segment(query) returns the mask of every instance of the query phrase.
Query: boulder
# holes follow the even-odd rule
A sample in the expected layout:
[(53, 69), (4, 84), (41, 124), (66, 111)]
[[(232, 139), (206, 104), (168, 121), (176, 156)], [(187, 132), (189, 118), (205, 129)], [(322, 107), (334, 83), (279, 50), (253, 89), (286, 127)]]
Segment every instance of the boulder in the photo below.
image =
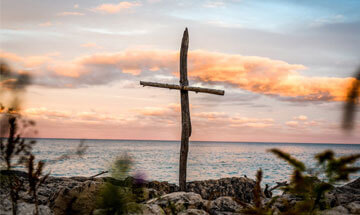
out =
[[(28, 215), (32, 215), (35, 214), (35, 204), (31, 204), (23, 202), (18, 204), (18, 214)], [(53, 214), (51, 210), (48, 206), (43, 205), (39, 205), (38, 207), (39, 215), (51, 215)]]
[(12, 208), (12, 204), (11, 200), (6, 197), (5, 195), (1, 195), (0, 198), (1, 196), (0, 201), (0, 210), (1, 212), (10, 211), (11, 213)]
[(144, 186), (148, 188), (156, 190), (158, 195), (162, 195), (174, 192), (178, 192), (179, 191), (179, 187), (175, 184), (169, 183), (165, 181), (165, 182), (154, 181), (150, 181), (148, 182), (144, 182)]
[[(17, 214), (26, 215), (31, 215), (35, 214), (35, 204), (28, 203), (24, 202), (20, 202), (18, 203)], [(53, 215), (52, 211), (51, 210), (48, 206), (43, 205), (39, 205), (38, 208), (39, 215)], [(10, 208), (2, 208), (0, 211), (1, 212), (0, 214), (3, 215), (13, 215), (11, 206)], [(4, 209), (6, 210), (3, 210)]]
[(71, 189), (65, 187), (61, 189), (54, 200), (50, 205), (50, 206), (53, 211), (55, 215), (60, 215), (81, 214), (85, 215), (87, 214), (91, 214), (95, 208), (96, 196), (99, 191), (102, 184), (98, 182), (92, 181), (85, 181), (85, 182)]
[[(144, 214), (149, 215), (165, 215), (165, 213), (161, 207), (155, 204), (143, 204), (141, 205), (140, 206), (140, 210), (136, 212), (129, 213), (129, 215), (140, 215)], [(93, 215), (106, 215), (108, 214), (108, 210), (106, 209), (95, 209), (92, 214)]]
[(230, 178), (224, 178), (216, 180), (209, 180), (199, 181), (187, 182), (187, 192), (193, 192), (197, 193), (201, 195), (203, 199), (213, 200), (221, 196), (228, 196), (236, 198), (238, 200), (248, 203), (252, 201), (253, 197), (253, 190), (255, 185), (255, 181), (251, 179), (243, 177), (234, 177)]
[(202, 209), (204, 206), (204, 202), (200, 195), (192, 192), (176, 192), (168, 194), (162, 196), (158, 198), (152, 199), (147, 202), (147, 204), (156, 204), (160, 206), (167, 214), (176, 214), (184, 210), (189, 209)]
[(163, 209), (158, 205), (154, 204), (145, 204), (141, 206), (141, 213), (138, 214), (156, 215), (165, 215), (165, 213)]
[(207, 211), (196, 209), (188, 209), (183, 211), (179, 213), (177, 214), (179, 215), (209, 215), (209, 213), (205, 212)]
[[(336, 188), (326, 195), (326, 201), (330, 207), (343, 206), (347, 208), (352, 207), (350, 208), (357, 206), (360, 201), (360, 178), (357, 179), (345, 185)], [(349, 204), (353, 202), (355, 203), (353, 204)]]
[(211, 201), (210, 204), (207, 205), (207, 210), (210, 211), (211, 214), (217, 214), (221, 212), (239, 212), (243, 207), (239, 205), (236, 201), (234, 201), (232, 197), (224, 196), (225, 197), (220, 197), (215, 200)]
[(341, 206), (338, 206), (336, 207), (322, 211), (319, 213), (322, 215), (340, 215), (349, 214), (349, 212), (345, 207)]
[(346, 208), (351, 212), (349, 213), (356, 214), (360, 214), (360, 203), (359, 201), (355, 201), (350, 203), (346, 205), (345, 204), (345, 208)]

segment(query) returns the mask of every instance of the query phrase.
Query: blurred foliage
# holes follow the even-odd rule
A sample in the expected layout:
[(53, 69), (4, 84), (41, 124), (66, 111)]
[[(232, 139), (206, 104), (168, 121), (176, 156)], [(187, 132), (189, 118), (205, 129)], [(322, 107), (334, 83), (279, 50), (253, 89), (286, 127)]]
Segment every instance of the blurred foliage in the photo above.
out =
[(35, 213), (33, 214), (37, 215), (39, 214), (38, 203), (38, 198), (37, 191), (40, 185), (43, 184), (48, 177), (49, 173), (43, 176), (42, 174), (45, 163), (43, 161), (39, 161), (35, 167), (35, 156), (31, 154), (28, 159), (26, 163), (27, 167), (27, 172), (29, 185), (29, 189), (28, 191), (29, 193), (33, 198), (35, 202)]
[(20, 115), (12, 114), (9, 110), (6, 114), (2, 114), (0, 121), (0, 125), (1, 127), (0, 132), (2, 136), (9, 136), (6, 138), (0, 138), (0, 165), (2, 169), (11, 170), (15, 164), (14, 161), (18, 165), (24, 162), (31, 153), (32, 147), (37, 141), (32, 140), (28, 140), (21, 136), (25, 133), (30, 133), (26, 131), (32, 130), (32, 134), (37, 132), (32, 128), (35, 124), (33, 121), (29, 120), (22, 119)]
[(355, 80), (354, 80), (352, 85), (347, 94), (347, 98), (344, 107), (344, 111), (342, 127), (346, 130), (352, 130), (354, 126), (354, 121), (356, 110), (356, 106), (359, 102), (360, 93), (359, 95), (360, 87), (360, 67), (359, 67), (355, 75)]
[(14, 90), (24, 90), (31, 82), (31, 78), (28, 73), (20, 72), (16, 72), (11, 69), (6, 63), (0, 60), (0, 85), (3, 89)]
[[(20, 180), (17, 175), (12, 172), (15, 166), (22, 165), (31, 165), (28, 160), (33, 156), (31, 153), (32, 147), (36, 142), (33, 140), (28, 140), (22, 137), (23, 134), (32, 129), (35, 124), (33, 121), (22, 119), (18, 113), (13, 114), (10, 110), (2, 106), (2, 111), (0, 121), (0, 133), (2, 137), (7, 136), (7, 138), (0, 138), (0, 168), (8, 173), (5, 175), (1, 174), (1, 179), (3, 180), (0, 185), (9, 190), (9, 194), (12, 204), (12, 209), (13, 215), (17, 214), (17, 203), (20, 198), (19, 193), (23, 187), (23, 181)], [(42, 168), (37, 171), (37, 175), (41, 175)], [(33, 195), (36, 195), (36, 186), (32, 191)], [(37, 204), (35, 204), (36, 210), (35, 214), (38, 214)], [(31, 181), (29, 181), (29, 182), (31, 186)]]
[(35, 129), (34, 130), (35, 123), (34, 121), (25, 119), (20, 115), (21, 97), (19, 93), (24, 91), (31, 82), (31, 78), (27, 73), (14, 71), (4, 62), (0, 61), (0, 114), (0, 160), (1, 162), (0, 167), (3, 169), (10, 170), (15, 163), (20, 164), (30, 155), (32, 146), (36, 142), (32, 140), (27, 141), (23, 136), (31, 136), (37, 133)]
[(360, 157), (360, 154), (344, 156), (336, 158), (334, 153), (329, 150), (323, 152), (316, 155), (315, 158), (317, 162), (317, 168), (313, 169), (308, 168), (300, 161), (293, 157), (289, 154), (277, 149), (272, 149), (269, 151), (286, 161), (289, 165), (293, 167), (290, 183), (284, 186), (282, 189), (284, 193), (289, 195), (297, 201), (292, 201), (288, 198), (283, 198), (280, 196), (276, 196), (266, 200), (266, 204), (260, 197), (264, 196), (260, 186), (262, 175), (262, 171), (258, 170), (256, 184), (254, 190), (254, 198), (253, 205), (247, 206), (241, 212), (247, 214), (260, 215), (270, 215), (275, 213), (275, 209), (274, 204), (281, 204), (281, 211), (276, 214), (284, 215), (303, 214), (311, 215), (318, 214), (319, 210), (323, 210), (329, 207), (327, 204), (325, 197), (327, 192), (331, 191), (337, 183), (344, 181), (348, 181), (350, 174), (354, 173), (360, 170), (360, 168), (352, 166)]
[(245, 214), (254, 215), (271, 215), (274, 213), (274, 209), (272, 209), (272, 206), (275, 201), (278, 197), (275, 197), (268, 202), (264, 204), (262, 201), (263, 193), (261, 187), (261, 182), (263, 173), (261, 169), (257, 171), (256, 179), (256, 183), (253, 192), (254, 197), (253, 202), (253, 204), (244, 204), (240, 202), (239, 203), (245, 208), (241, 210), (241, 213)]
[[(22, 99), (21, 98), (21, 93), (25, 91), (26, 87), (31, 84), (31, 77), (28, 73), (21, 71), (15, 71), (8, 66), (5, 62), (0, 59), (0, 104), (0, 114), (4, 113), (5, 111), (12, 114), (19, 113), (21, 106)], [(6, 111), (4, 106), (9, 107)], [(0, 136), (3, 137), (5, 136)]]
[(114, 163), (110, 169), (111, 176), (116, 180), (122, 181), (119, 183), (115, 183), (111, 181), (106, 181), (102, 187), (99, 193), (97, 200), (97, 207), (95, 208), (101, 209), (101, 214), (112, 215), (118, 215), (125, 214), (134, 213), (140, 210), (140, 205), (136, 203), (137, 195), (143, 194), (138, 190), (143, 188), (135, 185), (133, 180), (126, 180), (129, 174), (132, 164), (132, 159), (127, 155), (118, 158)]
[[(17, 203), (20, 198), (19, 193), (24, 187), (24, 181), (21, 181), (18, 176), (13, 170), (17, 166), (22, 165), (30, 167), (33, 167), (33, 163), (34, 157), (31, 153), (32, 148), (36, 141), (32, 140), (28, 140), (23, 136), (31, 136), (37, 133), (35, 129), (34, 130), (35, 123), (34, 121), (25, 119), (20, 115), (21, 99), (20, 93), (24, 91), (26, 87), (30, 84), (31, 80), (30, 76), (26, 73), (13, 71), (6, 63), (0, 61), (0, 94), (1, 98), (0, 107), (0, 167), (2, 172), (1, 177), (2, 181), (1, 186), (8, 190), (11, 202), (12, 202), (12, 213), (13, 215), (17, 214)], [(29, 172), (29, 182), (30, 188), (29, 192), (36, 196), (36, 184), (38, 184), (33, 176), (41, 174), (42, 167), (37, 170), (35, 174), (31, 171), (31, 178)], [(36, 206), (35, 214), (38, 214), (37, 200), (34, 205)], [(4, 105), (2, 102), (8, 103)]]

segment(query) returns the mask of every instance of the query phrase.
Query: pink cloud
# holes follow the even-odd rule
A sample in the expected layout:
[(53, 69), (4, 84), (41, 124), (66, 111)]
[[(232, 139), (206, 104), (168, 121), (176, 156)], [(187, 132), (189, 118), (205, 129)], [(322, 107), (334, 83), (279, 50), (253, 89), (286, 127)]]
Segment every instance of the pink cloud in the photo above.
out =
[(315, 120), (308, 120), (308, 118), (303, 116), (304, 115), (301, 115), (297, 117), (294, 117), (295, 120), (293, 121), (287, 121), (285, 124), (286, 126), (299, 129), (307, 129), (311, 127), (318, 126), (322, 125), (323, 123), (319, 121)]
[(193, 114), (193, 116), (203, 118), (205, 118), (209, 120), (213, 120), (221, 118), (223, 118), (228, 117), (226, 116), (228, 115), (223, 112), (200, 112), (202, 113), (197, 113)]
[(42, 107), (40, 108), (30, 108), (23, 111), (26, 116), (37, 117), (42, 117), (47, 119), (54, 118), (59, 118), (63, 119), (68, 118), (70, 119), (72, 115), (71, 112), (67, 111), (51, 110), (50, 110), (47, 108)]
[(233, 127), (246, 127), (257, 128), (272, 127), (274, 124), (274, 120), (271, 118), (252, 118), (235, 116), (235, 117), (230, 118), (230, 126)]
[(49, 22), (40, 23), (39, 26), (44, 27), (48, 27), (53, 25), (52, 22), (48, 21)]
[(126, 122), (133, 121), (132, 117), (127, 117), (120, 115), (109, 114), (93, 111), (68, 111), (62, 110), (50, 109), (43, 107), (38, 108), (30, 108), (23, 110), (23, 114), (27, 117), (38, 119), (43, 119), (53, 121), (65, 122), (67, 121), (83, 123), (87, 123), (108, 124), (106, 123), (115, 124), (122, 124)]
[(305, 121), (309, 118), (308, 117), (304, 115), (300, 115), (296, 117), (294, 117), (294, 120)]
[(0, 59), (3, 58), (1, 59), (5, 59), (12, 62), (20, 62), (24, 61), (24, 58), (19, 56), (18, 55), (13, 53), (0, 51)]
[(103, 48), (95, 43), (85, 43), (81, 45), (81, 47), (88, 48), (95, 48), (99, 49)]
[[(67, 111), (59, 109), (37, 108), (24, 109), (24, 115), (36, 121), (38, 131), (46, 137), (67, 137), (72, 138), (76, 137), (81, 138), (135, 138), (146, 139), (150, 138), (159, 139), (178, 139), (180, 134), (180, 128), (181, 122), (179, 104), (169, 104), (169, 105), (154, 107), (145, 107), (140, 109), (136, 109), (129, 114), (110, 114), (99, 111)], [(337, 123), (321, 123), (315, 120), (309, 121), (289, 121), (284, 124), (292, 129), (290, 131), (294, 132), (300, 129), (307, 134), (305, 139), (302, 139), (305, 133), (300, 136), (298, 133), (289, 135), (289, 131), (284, 127), (276, 124), (274, 119), (270, 118), (254, 117), (244, 117), (236, 113), (231, 115), (221, 112), (203, 112), (193, 108), (192, 113), (193, 135), (191, 140), (199, 140), (264, 141), (296, 141), (303, 140), (313, 142), (315, 136), (319, 142), (327, 142), (324, 138), (324, 133), (332, 134), (340, 129)], [(309, 128), (313, 126), (319, 126), (318, 128), (322, 130), (321, 137), (315, 132)]]
[(22, 67), (22, 69), (34, 67), (41, 66), (50, 61), (52, 61), (52, 57), (58, 54), (54, 53), (50, 53), (45, 55), (33, 56), (23, 57), (13, 53), (8, 52), (4, 52), (0, 51), (0, 58), (7, 60), (13, 63), (19, 63)]
[(297, 128), (299, 127), (299, 122), (297, 121), (287, 121), (285, 124), (290, 127)]
[(138, 110), (139, 114), (146, 116), (173, 116), (179, 113), (180, 111), (171, 107), (172, 106), (169, 106), (165, 107), (146, 107)]
[(102, 4), (92, 9), (93, 11), (107, 13), (112, 14), (117, 13), (124, 10), (139, 6), (141, 6), (141, 4), (136, 2), (131, 2), (123, 1), (116, 4)]
[(65, 11), (67, 12), (63, 12), (56, 14), (59, 16), (83, 16), (86, 14), (79, 12), (73, 12)]
[[(189, 53), (189, 77), (205, 82), (215, 82), (226, 83), (253, 92), (269, 95), (276, 95), (286, 97), (301, 97), (305, 100), (324, 100), (341, 101), (345, 99), (346, 91), (354, 79), (350, 78), (316, 77), (308, 77), (296, 72), (306, 68), (302, 65), (290, 64), (282, 61), (259, 57), (223, 54), (203, 51), (193, 51)], [(141, 51), (131, 50), (112, 55), (96, 55), (81, 59), (83, 63), (108, 65), (111, 64), (123, 69), (135, 69), (150, 70), (153, 68), (159, 68), (171, 71), (175, 75), (177, 75), (178, 57), (178, 53), (169, 51)]]
[[(189, 53), (189, 70), (188, 74), (190, 79), (205, 82), (224, 84), (256, 93), (268, 95), (274, 95), (304, 101), (343, 101), (346, 97), (346, 93), (354, 78), (322, 77), (312, 77), (303, 75), (298, 71), (306, 68), (303, 65), (291, 64), (281, 61), (262, 57), (234, 55), (196, 50)], [(28, 65), (35, 65), (39, 66), (43, 63), (45, 73), (54, 74), (59, 77), (68, 77), (79, 83), (90, 80), (85, 76), (96, 77), (96, 79), (91, 79), (91, 84), (102, 83), (107, 83), (118, 78), (120, 74), (140, 75), (145, 71), (163, 71), (178, 77), (178, 60), (179, 56), (178, 52), (173, 51), (155, 50), (127, 50), (116, 53), (105, 53), (79, 57), (69, 62), (58, 61), (49, 59), (49, 55), (42, 58), (38, 56), (24, 58), (10, 53), (5, 53), (4, 58)], [(114, 68), (119, 72), (114, 72)]]

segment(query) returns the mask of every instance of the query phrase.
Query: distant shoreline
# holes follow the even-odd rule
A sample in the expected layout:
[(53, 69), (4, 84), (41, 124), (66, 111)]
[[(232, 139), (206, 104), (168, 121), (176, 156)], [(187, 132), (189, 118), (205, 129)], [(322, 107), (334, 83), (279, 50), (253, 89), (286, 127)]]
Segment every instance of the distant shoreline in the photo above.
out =
[[(241, 144), (274, 144), (283, 145), (281, 144), (288, 145), (335, 145), (333, 146), (340, 145), (346, 145), (359, 146), (360, 148), (360, 143), (356, 144), (357, 143), (330, 143), (322, 142), (318, 143), (314, 142), (268, 142), (246, 141), (192, 141), (190, 140), (191, 143), (220, 143)], [(75, 140), (82, 141), (80, 140), (87, 141), (124, 141), (137, 142), (135, 141), (142, 142), (165, 142), (170, 143), (168, 142), (178, 143), (181, 141), (179, 140), (162, 140), (148, 139), (150, 140), (142, 139), (104, 139), (98, 138), (100, 139), (78, 138), (49, 138), (41, 137), (37, 138), (31, 137), (27, 137), (24, 139), (35, 140)], [(6, 137), (0, 137), (0, 139), (6, 139)]]

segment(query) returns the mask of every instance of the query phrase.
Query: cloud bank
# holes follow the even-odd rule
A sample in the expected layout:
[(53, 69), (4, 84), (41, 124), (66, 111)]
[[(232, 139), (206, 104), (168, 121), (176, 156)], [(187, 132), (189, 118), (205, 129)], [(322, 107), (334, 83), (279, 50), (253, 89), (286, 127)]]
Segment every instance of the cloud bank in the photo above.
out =
[[(188, 57), (189, 73), (189, 78), (198, 82), (227, 85), (260, 94), (277, 96), (298, 101), (344, 101), (346, 92), (354, 79), (350, 78), (304, 76), (298, 71), (306, 69), (304, 65), (292, 64), (278, 60), (255, 56), (245, 56), (196, 50), (190, 52)], [(55, 82), (57, 87), (78, 87), (89, 85), (107, 84), (115, 80), (125, 79), (136, 80), (153, 76), (154, 73), (165, 73), (169, 75), (178, 76), (178, 66), (179, 53), (174, 51), (154, 50), (128, 50), (116, 53), (103, 53), (79, 57), (69, 62), (58, 61), (53, 55), (22, 57), (12, 53), (0, 52), (0, 57), (26, 68), (33, 69), (38, 78), (40, 84), (52, 86)]]

